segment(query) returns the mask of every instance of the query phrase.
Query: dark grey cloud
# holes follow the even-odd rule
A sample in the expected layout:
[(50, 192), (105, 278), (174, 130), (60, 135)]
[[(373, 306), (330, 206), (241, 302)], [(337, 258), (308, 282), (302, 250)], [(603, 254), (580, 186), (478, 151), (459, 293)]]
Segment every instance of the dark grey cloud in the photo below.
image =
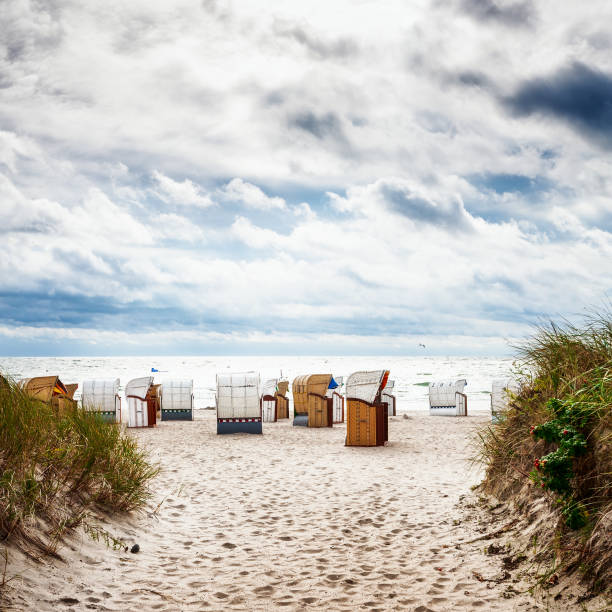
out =
[(228, 2), (223, 0), (202, 0), (201, 4), (203, 9), (209, 14), (213, 16), (220, 21), (225, 21), (229, 19), (231, 15)]
[(515, 2), (509, 2), (502, 0), (461, 0), (460, 4), (460, 8), (474, 18), (483, 22), (495, 21), (507, 26), (517, 27), (529, 25), (535, 16), (532, 2), (527, 1)]
[(579, 62), (575, 62), (569, 66), (560, 69), (552, 74), (523, 82), (512, 95), (503, 99), (504, 106), (515, 116), (522, 117), (537, 114), (552, 117), (566, 122), (583, 135), (607, 149), (612, 149), (612, 76)]
[(339, 141), (346, 141), (346, 137), (343, 130), (342, 123), (337, 114), (330, 112), (318, 115), (311, 111), (305, 111), (291, 116), (289, 120), (289, 127), (298, 128), (311, 134), (318, 139), (323, 140), (330, 138)]
[[(38, 327), (98, 327), (102, 329), (146, 331), (155, 329), (162, 325), (166, 328), (184, 325), (201, 325), (203, 318), (201, 314), (171, 305), (163, 304), (153, 304), (143, 301), (122, 303), (110, 297), (85, 295), (81, 293), (71, 293), (60, 291), (49, 282), (50, 287), (46, 289), (27, 291), (0, 291), (0, 323), (11, 325), (24, 325)], [(212, 327), (220, 321), (217, 317), (205, 322)]]
[(390, 209), (403, 215), (414, 221), (450, 229), (470, 230), (471, 226), (469, 217), (459, 200), (455, 200), (444, 204), (434, 202), (415, 193), (405, 186), (386, 183), (380, 186), (380, 191)]
[(456, 76), (457, 82), (461, 84), (461, 85), (479, 87), (488, 87), (491, 83), (491, 82), (488, 76), (482, 72), (473, 70), (467, 70), (459, 72)]
[(8, 73), (4, 71), (0, 70), (0, 89), (6, 89), (10, 87), (14, 84), (14, 81)]
[(496, 85), (489, 76), (482, 71), (474, 69), (458, 69), (454, 71), (431, 66), (429, 69), (432, 76), (440, 81), (443, 86), (453, 86), (478, 88), (490, 90), (495, 89)]
[(275, 32), (278, 36), (294, 40), (302, 46), (313, 56), (319, 59), (345, 59), (358, 53), (358, 45), (353, 39), (346, 37), (331, 40), (327, 40), (304, 27), (299, 25), (288, 25), (280, 22), (276, 22), (274, 28)]
[(4, 57), (8, 64), (32, 59), (32, 55), (45, 54), (60, 45), (65, 35), (61, 21), (61, 12), (59, 4), (55, 2), (36, 2), (26, 3), (14, 11), (0, 11), (0, 61)]
[(90, 324), (101, 315), (116, 315), (119, 310), (110, 299), (98, 296), (91, 297), (58, 292), (53, 287), (47, 291), (22, 291), (18, 292), (0, 291), (0, 322), (7, 324), (14, 324), (40, 326), (69, 325), (81, 326)]
[[(352, 319), (330, 315), (319, 316), (299, 322), (292, 317), (283, 319), (276, 314), (268, 316), (256, 316), (229, 314), (213, 311), (202, 312), (163, 304), (152, 304), (139, 300), (124, 304), (109, 297), (67, 293), (51, 289), (46, 290), (20, 292), (0, 291), (0, 324), (12, 326), (19, 325), (43, 328), (96, 328), (111, 331), (147, 332), (189, 329), (193, 331), (216, 331), (246, 333), (254, 329), (266, 333), (306, 333), (312, 330), (313, 322), (320, 333), (348, 333), (354, 335), (369, 335), (375, 333), (404, 333), (408, 330), (419, 334), (422, 330), (411, 321), (412, 314), (399, 315), (390, 321), (373, 312), (371, 316)], [(372, 283), (345, 269), (338, 273), (362, 286), (383, 289), (383, 285)], [(314, 296), (311, 300), (302, 300), (299, 304), (320, 305)]]
[(594, 49), (599, 50), (609, 50), (612, 46), (612, 34), (608, 31), (596, 31), (586, 37), (586, 40), (590, 46)]

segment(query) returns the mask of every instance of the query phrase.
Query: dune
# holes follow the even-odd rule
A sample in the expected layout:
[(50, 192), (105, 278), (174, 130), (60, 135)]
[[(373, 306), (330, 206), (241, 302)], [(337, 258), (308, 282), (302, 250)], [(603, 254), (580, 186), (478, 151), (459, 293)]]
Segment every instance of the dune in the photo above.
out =
[(99, 516), (96, 523), (128, 547), (139, 545), (139, 553), (114, 549), (80, 531), (68, 539), (60, 551), (64, 559), (35, 563), (11, 549), (7, 610), (304, 610), (497, 610), (534, 609), (534, 600), (504, 574), (497, 558), (486, 554), (486, 533), (492, 528), (470, 489), (483, 475), (469, 464), (471, 435), (475, 428), (491, 418), (485, 412), (464, 418), (432, 417), (422, 411), (390, 418), (388, 447), (344, 447), (345, 426), (319, 429), (293, 428), (288, 420), (265, 425), (264, 435), (216, 435), (214, 412), (201, 410), (193, 422), (161, 422), (157, 428), (131, 431), (164, 468), (154, 483), (155, 492), (147, 511), (124, 519)]

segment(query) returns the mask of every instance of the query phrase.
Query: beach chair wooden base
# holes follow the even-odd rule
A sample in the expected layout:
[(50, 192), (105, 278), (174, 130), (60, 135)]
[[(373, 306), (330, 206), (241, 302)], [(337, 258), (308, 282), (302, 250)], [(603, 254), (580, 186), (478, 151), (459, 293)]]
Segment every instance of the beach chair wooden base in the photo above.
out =
[(277, 396), (265, 395), (262, 398), (261, 402), (262, 422), (277, 422), (277, 411), (278, 405)]
[(107, 423), (116, 423), (117, 421), (117, 417), (116, 412), (112, 411), (91, 411), (98, 415), (101, 420)]
[(289, 419), (289, 399), (282, 396), (278, 395), (276, 396), (277, 402), (277, 419)]
[(194, 420), (193, 415), (193, 410), (187, 409), (161, 409), (161, 421), (190, 421)]
[(262, 434), (262, 422), (260, 418), (258, 419), (217, 419), (217, 434), (232, 434), (237, 433)]
[(308, 427), (308, 415), (306, 414), (297, 414), (299, 415), (295, 415), (293, 422), (293, 426), (299, 426)]
[(363, 400), (349, 398), (347, 401), (347, 429), (346, 446), (384, 446), (388, 440), (388, 409), (386, 403), (369, 403)]

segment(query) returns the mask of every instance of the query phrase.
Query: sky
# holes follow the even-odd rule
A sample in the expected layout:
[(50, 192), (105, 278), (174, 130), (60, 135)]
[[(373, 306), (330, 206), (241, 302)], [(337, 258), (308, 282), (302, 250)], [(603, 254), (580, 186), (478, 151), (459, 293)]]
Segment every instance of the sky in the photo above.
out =
[(412, 0), (307, 0), (187, 0), (163, 1), (3, 0), (0, 12), (0, 355), (84, 355), (213, 354), (506, 355), (543, 320), (574, 317), (610, 298), (612, 284), (612, 4), (607, 0)]

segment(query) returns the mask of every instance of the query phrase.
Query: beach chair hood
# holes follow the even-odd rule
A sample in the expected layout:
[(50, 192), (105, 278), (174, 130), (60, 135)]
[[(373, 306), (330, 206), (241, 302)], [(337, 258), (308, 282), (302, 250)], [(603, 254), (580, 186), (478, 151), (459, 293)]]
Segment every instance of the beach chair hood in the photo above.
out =
[(362, 371), (353, 373), (348, 377), (346, 385), (346, 393), (348, 398), (357, 399), (370, 403), (374, 403), (378, 395), (385, 387), (388, 379), (389, 371), (385, 370), (377, 370), (375, 371)]
[(154, 379), (152, 376), (133, 379), (126, 384), (125, 393), (126, 397), (136, 397), (144, 401), (151, 386), (152, 386)]
[(278, 379), (267, 379), (263, 385), (262, 396), (275, 396), (277, 391)]
[(61, 381), (58, 376), (46, 376), (44, 377), (37, 377), (20, 380), (19, 385), (31, 398), (40, 400), (45, 403), (51, 403), (53, 396), (64, 396), (68, 397), (68, 392), (65, 386)]
[(455, 381), (449, 380), (430, 383), (429, 391), (430, 407), (438, 407), (455, 406), (456, 402), (456, 393), (463, 393), (467, 382), (465, 379), (460, 379)]
[(160, 387), (160, 391), (162, 406), (164, 410), (192, 410), (193, 380), (187, 379), (180, 380), (171, 380), (163, 381)]
[(226, 419), (241, 418), (260, 418), (260, 377), (258, 373), (252, 372), (242, 373), (217, 375), (217, 393), (216, 397), (217, 407), (217, 417)]
[(115, 411), (116, 402), (116, 398), (119, 388), (119, 378), (115, 379), (106, 379), (88, 380), (83, 382), (82, 395), (81, 399), (83, 407), (87, 409), (94, 409), (107, 412)]

